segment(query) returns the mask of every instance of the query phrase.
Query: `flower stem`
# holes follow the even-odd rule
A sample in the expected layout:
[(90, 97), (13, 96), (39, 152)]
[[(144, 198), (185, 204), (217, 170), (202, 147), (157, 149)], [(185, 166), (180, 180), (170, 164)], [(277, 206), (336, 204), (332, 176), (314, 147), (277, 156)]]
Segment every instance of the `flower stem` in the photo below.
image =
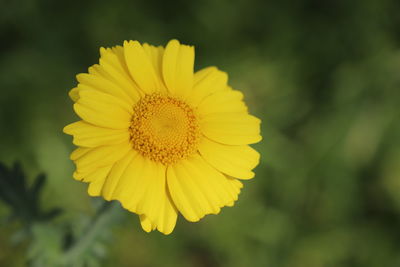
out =
[(103, 231), (109, 224), (112, 219), (113, 210), (115, 209), (114, 203), (108, 201), (104, 201), (102, 205), (87, 225), (83, 233), (71, 246), (65, 253), (62, 261), (65, 263), (70, 263), (77, 259), (88, 250), (95, 240)]

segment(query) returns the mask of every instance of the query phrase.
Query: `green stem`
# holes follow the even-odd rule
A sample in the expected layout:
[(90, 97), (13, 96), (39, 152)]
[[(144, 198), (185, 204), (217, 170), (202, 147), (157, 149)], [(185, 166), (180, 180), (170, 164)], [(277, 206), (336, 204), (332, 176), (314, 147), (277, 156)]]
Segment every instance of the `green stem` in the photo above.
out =
[(102, 205), (97, 211), (94, 217), (90, 221), (87, 226), (82, 236), (79, 237), (76, 241), (65, 253), (63, 259), (63, 263), (70, 263), (81, 256), (93, 243), (93, 242), (101, 231), (107, 226), (109, 222), (112, 218), (112, 208), (116, 206), (112, 203), (108, 201), (104, 201)]

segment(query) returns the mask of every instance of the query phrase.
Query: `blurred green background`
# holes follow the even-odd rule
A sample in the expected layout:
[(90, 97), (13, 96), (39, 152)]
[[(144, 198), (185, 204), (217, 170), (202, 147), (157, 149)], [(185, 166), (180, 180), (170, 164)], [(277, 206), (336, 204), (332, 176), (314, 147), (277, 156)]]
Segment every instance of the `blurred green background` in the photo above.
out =
[(20, 161), (30, 179), (44, 171), (49, 177), (41, 198), (44, 207), (61, 207), (64, 213), (24, 242), (15, 242), (15, 233), (21, 226), (16, 222), (8, 222), (9, 208), (0, 201), (0, 266), (26, 266), (29, 252), (39, 237), (44, 247), (52, 247), (52, 231), (70, 223), (75, 227), (94, 215), (97, 203), (86, 194), (86, 184), (71, 179), (74, 167), (68, 156), (73, 148), (70, 137), (62, 133), (62, 127), (76, 119), (67, 93), (76, 83), (74, 76), (98, 61), (99, 47), (116, 45), (130, 39), (162, 46), (173, 38), (196, 46), (196, 70), (213, 64), (229, 73), (231, 86), (243, 91), (251, 112), (263, 120), (262, 129), (263, 141), (254, 146), (263, 155), (254, 180), (246, 181), (238, 202), (233, 208), (224, 208), (219, 216), (208, 216), (198, 223), (188, 223), (181, 216), (174, 232), (168, 237), (156, 232), (148, 234), (141, 230), (137, 217), (117, 207), (114, 221), (107, 229), (111, 232), (98, 250), (99, 266), (273, 266), (296, 267), (341, 266), (400, 266), (400, 2), (396, 0), (332, 1), (307, 0), (291, 1), (231, 0), (183, 1), (96, 1), (0, 0), (0, 161), (10, 167), (15, 160)]

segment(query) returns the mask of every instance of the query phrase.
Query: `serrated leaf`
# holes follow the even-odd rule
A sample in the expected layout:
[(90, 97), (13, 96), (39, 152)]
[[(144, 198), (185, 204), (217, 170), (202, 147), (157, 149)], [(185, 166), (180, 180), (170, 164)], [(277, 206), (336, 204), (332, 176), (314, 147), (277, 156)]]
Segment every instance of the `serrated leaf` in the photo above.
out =
[(31, 225), (36, 222), (50, 220), (57, 216), (62, 210), (58, 208), (55, 208), (50, 211), (44, 212), (40, 204), (40, 195), (46, 183), (46, 178), (45, 174), (41, 174), (36, 177), (30, 189), (27, 184), (26, 178), (20, 163), (15, 162), (12, 168), (7, 168), (4, 164), (0, 163), (0, 200), (1, 200), (10, 207), (12, 216), (19, 219), (26, 225)]

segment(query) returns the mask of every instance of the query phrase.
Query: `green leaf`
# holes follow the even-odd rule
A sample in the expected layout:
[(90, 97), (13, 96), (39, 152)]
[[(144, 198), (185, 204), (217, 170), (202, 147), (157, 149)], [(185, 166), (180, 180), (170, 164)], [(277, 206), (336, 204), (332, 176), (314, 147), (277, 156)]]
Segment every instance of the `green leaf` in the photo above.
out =
[(10, 207), (11, 211), (11, 218), (18, 219), (25, 225), (32, 225), (36, 222), (42, 221), (51, 220), (62, 212), (60, 208), (55, 208), (49, 211), (44, 211), (40, 204), (40, 195), (46, 183), (46, 178), (45, 174), (39, 174), (33, 182), (32, 186), (28, 187), (26, 177), (21, 166), (18, 162), (15, 162), (12, 168), (8, 168), (4, 164), (0, 163), (0, 200)]

